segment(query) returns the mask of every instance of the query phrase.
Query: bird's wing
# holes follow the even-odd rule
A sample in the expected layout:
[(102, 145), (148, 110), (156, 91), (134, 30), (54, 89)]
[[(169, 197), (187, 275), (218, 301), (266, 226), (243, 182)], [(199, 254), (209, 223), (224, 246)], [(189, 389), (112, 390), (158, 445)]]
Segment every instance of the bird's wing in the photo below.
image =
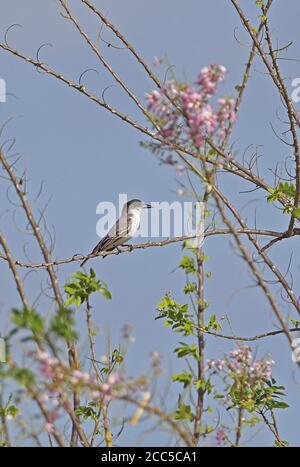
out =
[(113, 226), (105, 237), (103, 237), (93, 250), (92, 255), (101, 251), (107, 251), (115, 246), (125, 242), (129, 235), (129, 227), (130, 221), (126, 218), (120, 218)]
[[(119, 219), (109, 231), (107, 235), (101, 239), (99, 243), (95, 246), (91, 253), (91, 254), (95, 254), (104, 251), (108, 251), (115, 248), (115, 247), (124, 243), (133, 236), (130, 233), (130, 228), (132, 223), (132, 219), (129, 215), (127, 220), (127, 217)], [(81, 264), (80, 266), (82, 266), (87, 262), (89, 258), (86, 258)]]

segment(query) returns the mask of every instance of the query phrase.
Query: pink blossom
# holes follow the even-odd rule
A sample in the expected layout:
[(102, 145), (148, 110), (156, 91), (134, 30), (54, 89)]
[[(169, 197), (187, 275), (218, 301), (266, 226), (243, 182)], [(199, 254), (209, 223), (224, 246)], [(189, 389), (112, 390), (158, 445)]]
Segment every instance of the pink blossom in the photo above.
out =
[(175, 127), (171, 126), (167, 128), (165, 128), (161, 131), (161, 135), (165, 138), (171, 141), (174, 140), (176, 133)]
[(101, 385), (101, 389), (104, 393), (110, 391), (110, 385), (106, 383), (104, 383)]
[(176, 171), (178, 176), (182, 176), (185, 170), (185, 167), (181, 165), (176, 165)]
[(153, 92), (147, 93), (145, 95), (146, 100), (148, 103), (148, 108), (152, 109), (155, 108), (156, 104), (161, 101), (161, 96), (159, 92), (155, 90), (151, 91)]
[(174, 80), (170, 80), (166, 82), (163, 89), (165, 94), (168, 98), (172, 100), (176, 98), (176, 97), (180, 95), (180, 90), (178, 87), (178, 83)]
[(216, 442), (218, 446), (222, 445), (225, 439), (225, 432), (223, 428), (218, 428), (216, 432)]
[(36, 354), (37, 359), (42, 361), (43, 360), (47, 360), (49, 358), (49, 354), (46, 352), (40, 351), (39, 350)]
[(82, 372), (78, 370), (74, 370), (72, 374), (72, 378), (76, 385), (76, 382), (89, 383), (90, 379), (90, 374), (86, 372)]
[(250, 346), (241, 346), (231, 351), (228, 356), (221, 360), (207, 360), (207, 369), (212, 371), (214, 373), (223, 372), (231, 377), (231, 379), (235, 381), (235, 384), (242, 385), (246, 389), (250, 390), (254, 387), (262, 387), (272, 375), (272, 369), (274, 361), (270, 359), (266, 359), (254, 360), (252, 350)]
[(114, 393), (110, 385), (106, 383), (103, 383), (100, 388), (104, 396), (104, 403), (106, 403), (106, 404), (112, 400), (113, 399)]
[(111, 384), (118, 384), (124, 381), (124, 378), (120, 375), (116, 373), (113, 373), (108, 376), (108, 383)]
[(222, 370), (224, 368), (225, 364), (225, 360), (217, 360), (216, 363), (216, 367), (218, 370)]
[[(197, 147), (203, 147), (207, 136), (223, 139), (225, 138), (228, 126), (234, 122), (236, 117), (235, 106), (234, 100), (230, 98), (218, 98), (219, 108), (217, 111), (209, 102), (212, 95), (216, 93), (218, 84), (224, 80), (226, 69), (223, 65), (214, 64), (203, 68), (200, 73), (196, 83), (197, 87), (190, 85), (180, 83), (175, 80), (167, 81), (162, 90), (154, 90), (146, 95), (147, 106), (153, 115), (160, 127), (160, 135), (170, 143), (191, 144)], [(179, 168), (179, 173), (182, 173)]]
[(207, 366), (209, 369), (213, 369), (215, 365), (215, 361), (210, 359), (208, 360), (207, 361)]
[(49, 423), (49, 422), (45, 424), (45, 430), (46, 430), (48, 434), (50, 434), (54, 432), (54, 427), (53, 423)]
[(96, 390), (94, 391), (92, 391), (91, 394), (91, 399), (95, 402), (99, 401), (99, 400), (101, 396), (101, 392)]
[(224, 361), (226, 360), (207, 360), (207, 368), (210, 369), (215, 369), (221, 371), (224, 367), (226, 362)]
[(208, 96), (213, 95), (216, 93), (218, 83), (224, 81), (224, 76), (227, 70), (224, 66), (215, 64), (213, 64), (203, 68), (198, 76), (197, 84), (201, 86), (204, 93), (208, 95)]
[(191, 109), (200, 108), (203, 102), (203, 99), (200, 93), (196, 92), (194, 88), (190, 86), (189, 85), (182, 93), (182, 98), (183, 106), (184, 110), (188, 113)]

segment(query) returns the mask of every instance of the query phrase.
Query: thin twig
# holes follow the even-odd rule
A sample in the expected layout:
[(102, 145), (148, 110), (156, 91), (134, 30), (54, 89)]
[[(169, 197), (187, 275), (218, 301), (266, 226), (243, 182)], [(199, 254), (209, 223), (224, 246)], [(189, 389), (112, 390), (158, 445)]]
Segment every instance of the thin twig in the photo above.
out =
[[(90, 259), (98, 257), (122, 254), (123, 253), (130, 253), (136, 250), (141, 250), (154, 247), (164, 247), (164, 246), (197, 238), (197, 234), (193, 235), (185, 235), (156, 242), (149, 242), (133, 245), (129, 247), (124, 247), (118, 250), (116, 249), (109, 251), (103, 251), (96, 254), (92, 254), (86, 255), (76, 254), (69, 258), (53, 260), (48, 263), (25, 263), (19, 260), (14, 260), (15, 265), (21, 267), (29, 269), (37, 269), (46, 268), (50, 266), (56, 266), (73, 263), (74, 262), (81, 262), (85, 259)], [(236, 233), (239, 235), (247, 235), (249, 234), (267, 236), (272, 236), (277, 238), (282, 236), (282, 232), (260, 229), (250, 229), (236, 229)], [(218, 235), (230, 235), (233, 233), (228, 229), (215, 229), (204, 232), (204, 237), (207, 238)], [(300, 229), (294, 229), (294, 235), (300, 235)], [(6, 255), (0, 254), (0, 259), (7, 261)]]

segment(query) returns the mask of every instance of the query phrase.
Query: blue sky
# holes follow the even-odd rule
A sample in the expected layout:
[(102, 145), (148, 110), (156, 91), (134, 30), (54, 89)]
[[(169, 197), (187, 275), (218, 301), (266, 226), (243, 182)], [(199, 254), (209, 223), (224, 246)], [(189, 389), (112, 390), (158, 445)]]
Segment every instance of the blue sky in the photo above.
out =
[[(129, 198), (141, 198), (148, 202), (179, 199), (174, 192), (178, 187), (175, 170), (159, 165), (153, 155), (140, 147), (142, 135), (106, 111), (52, 78), (37, 72), (32, 67), (1, 51), (0, 60), (0, 77), (6, 80), (9, 96), (6, 104), (0, 104), (0, 124), (13, 117), (1, 139), (16, 137), (16, 150), (23, 156), (18, 166), (25, 167), (29, 178), (28, 187), (33, 201), (42, 180), (44, 187), (39, 208), (51, 197), (46, 213), (49, 226), (55, 225), (55, 257), (59, 258), (89, 252), (96, 242), (96, 205), (101, 201), (117, 201), (119, 193), (127, 193)], [(234, 85), (239, 84), (248, 54), (249, 39), (229, 1), (209, 0), (182, 2), (178, 0), (152, 1), (98, 1), (108, 16), (151, 64), (155, 56), (166, 56), (178, 78), (193, 81), (201, 68), (210, 63), (221, 63), (230, 70), (222, 90), (226, 94), (235, 94)], [(180, 244), (163, 248), (155, 248), (91, 262), (100, 278), (108, 283), (113, 295), (111, 303), (96, 299), (94, 320), (100, 331), (99, 352), (105, 351), (104, 335), (109, 328), (113, 342), (117, 343), (122, 325), (127, 322), (134, 325), (136, 340), (129, 352), (128, 374), (143, 372), (149, 363), (149, 353), (154, 350), (161, 352), (168, 372), (175, 363), (172, 353), (176, 340), (155, 318), (155, 306), (167, 290), (173, 291), (182, 301), (183, 276), (178, 270), (174, 271), (181, 257)], [(96, 68), (100, 74), (90, 73), (85, 76), (86, 86), (100, 95), (106, 87), (115, 83), (97, 62), (70, 23), (60, 16), (57, 1), (11, 0), (2, 2), (0, 22), (0, 35), (13, 23), (23, 24), (9, 31), (8, 42), (33, 57), (41, 43), (51, 42), (54, 47), (45, 47), (41, 52), (42, 60), (76, 81), (85, 69)], [(215, 273), (207, 286), (207, 298), (211, 304), (210, 312), (220, 317), (227, 313), (236, 332), (241, 335), (252, 335), (272, 329), (275, 321), (260, 290), (247, 287), (253, 283), (246, 267), (230, 249), (226, 238), (207, 239), (205, 249), (210, 258), (207, 268)], [(240, 158), (248, 145), (259, 146), (262, 167), (270, 184), (274, 178), (268, 169), (289, 156), (289, 148), (281, 144), (272, 131), (270, 121), (280, 133), (282, 127), (276, 115), (280, 100), (261, 62), (257, 59), (233, 137)], [(258, 342), (259, 356), (269, 351), (275, 361), (274, 373), (277, 380), (287, 388), (291, 408), (278, 415), (282, 437), (298, 446), (299, 388), (294, 379), (295, 368), (286, 340), (281, 336)], [(288, 219), (265, 203), (264, 196), (257, 192), (250, 196), (239, 193), (250, 186), (226, 175), (222, 179), (223, 187), (252, 227), (256, 216), (257, 226), (284, 230)], [(275, 36), (281, 46), (294, 41), (287, 58), (298, 58), (300, 39), (298, 20), (300, 12), (299, 2), (288, 0), (274, 3), (271, 16)], [(105, 47), (104, 53), (140, 98), (152, 88), (152, 84), (127, 52)], [(0, 217), (1, 227), (9, 240), (14, 256), (25, 259), (23, 248), (24, 238), (15, 226), (24, 227), (20, 211), (12, 222), (12, 207), (6, 203), (0, 214), (10, 207), (10, 211)], [(1, 288), (0, 307), (4, 329), (8, 310), (18, 302), (7, 268), (0, 262)], [(286, 270), (290, 253), (294, 249), (293, 278), (299, 295), (299, 268), (296, 255), (297, 239), (282, 243), (272, 251), (271, 257)], [(126, 113), (142, 119), (118, 87), (112, 87), (106, 93), (105, 98)], [(207, 341), (207, 357), (219, 356), (233, 346), (211, 336)], [(96, 36), (100, 27), (91, 16), (78, 7), (79, 2), (71, 1), (70, 5), (81, 16), (83, 24)], [(282, 60), (284, 75), (290, 79), (300, 76), (299, 62)], [(37, 281), (33, 274), (25, 278), (31, 300), (37, 296)], [(59, 276), (63, 283), (76, 268), (73, 264), (60, 269)], [(272, 437), (265, 429), (251, 444), (270, 443)], [(32, 261), (39, 261), (39, 254), (30, 240), (26, 252)], [(248, 13), (253, 21), (257, 20), (258, 10), (250, 5)], [(122, 443), (134, 443), (135, 434), (129, 431)], [(0, 180), (0, 196), (5, 199), (7, 185)], [(156, 445), (160, 439), (153, 433), (148, 440)], [(108, 31), (102, 33), (107, 40), (112, 40)], [(234, 39), (235, 27), (238, 40)]]

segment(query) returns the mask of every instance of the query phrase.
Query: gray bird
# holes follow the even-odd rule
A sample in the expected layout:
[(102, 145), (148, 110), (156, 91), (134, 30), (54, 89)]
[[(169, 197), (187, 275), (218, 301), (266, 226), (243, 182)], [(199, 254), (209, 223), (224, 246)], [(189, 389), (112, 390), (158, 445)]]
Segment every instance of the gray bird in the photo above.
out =
[[(90, 254), (96, 254), (102, 251), (111, 251), (121, 245), (123, 245), (133, 237), (139, 228), (141, 211), (145, 208), (151, 208), (151, 205), (137, 199), (133, 199), (124, 204), (120, 218), (117, 221), (105, 237), (103, 237)], [(86, 262), (90, 258), (86, 258), (80, 265), (82, 267)]]

